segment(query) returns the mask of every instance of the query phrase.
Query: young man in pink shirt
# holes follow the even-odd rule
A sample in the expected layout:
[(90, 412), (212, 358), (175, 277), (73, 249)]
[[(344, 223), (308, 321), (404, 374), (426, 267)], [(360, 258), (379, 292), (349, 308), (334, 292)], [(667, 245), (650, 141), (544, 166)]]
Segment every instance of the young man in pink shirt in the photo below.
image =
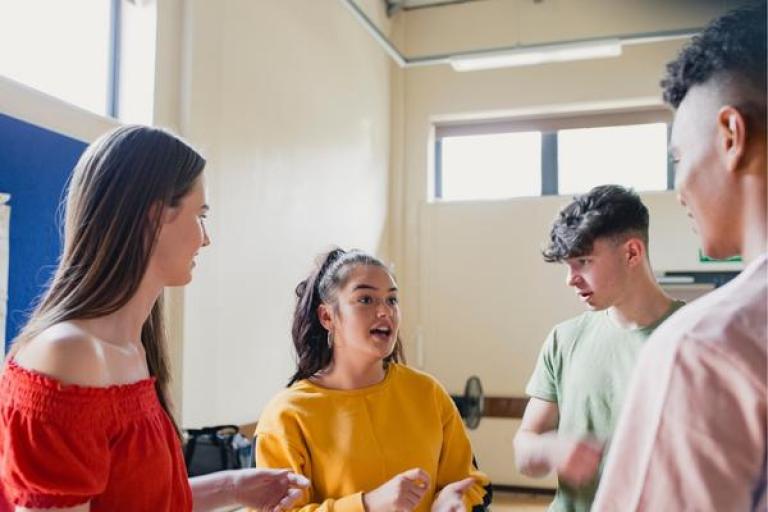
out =
[(766, 141), (766, 2), (731, 12), (715, 21), (669, 64), (663, 83), (665, 100), (676, 109), (670, 151), (676, 163), (679, 198), (692, 220), (706, 254), (717, 259), (740, 254), (747, 268), (733, 281), (678, 311), (653, 334), (642, 353), (618, 425), (593, 510), (599, 511), (676, 510), (719, 511), (766, 510), (766, 384), (768, 283)]

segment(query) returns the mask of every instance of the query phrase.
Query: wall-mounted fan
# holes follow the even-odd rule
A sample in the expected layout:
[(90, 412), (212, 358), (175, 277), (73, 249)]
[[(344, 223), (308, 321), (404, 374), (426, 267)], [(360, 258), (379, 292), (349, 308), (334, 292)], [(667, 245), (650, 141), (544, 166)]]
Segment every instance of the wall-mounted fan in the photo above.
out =
[(467, 428), (474, 429), (478, 426), (484, 410), (484, 398), (482, 386), (479, 377), (475, 376), (471, 376), (466, 382), (463, 396), (452, 395), (452, 398), (456, 404), (462, 418)]

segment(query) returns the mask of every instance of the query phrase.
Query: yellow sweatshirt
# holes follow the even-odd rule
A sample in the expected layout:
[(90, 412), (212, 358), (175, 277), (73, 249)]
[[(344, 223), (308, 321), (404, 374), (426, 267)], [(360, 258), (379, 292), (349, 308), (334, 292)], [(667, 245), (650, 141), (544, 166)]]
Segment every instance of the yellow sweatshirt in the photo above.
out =
[(469, 508), (482, 503), (488, 478), (473, 468), (471, 446), (458, 412), (451, 398), (433, 377), (400, 364), (390, 364), (384, 380), (376, 385), (356, 390), (336, 390), (324, 388), (305, 380), (296, 383), (273, 398), (262, 414), (256, 430), (256, 462), (259, 467), (288, 468), (309, 478), (312, 486), (294, 506), (294, 510), (309, 511), (363, 511), (362, 493), (372, 491), (403, 471), (418, 467), (426, 471), (431, 477), (430, 488), (415, 511), (429, 511), (436, 494), (443, 486), (471, 475), (478, 480), (465, 495), (465, 505)]

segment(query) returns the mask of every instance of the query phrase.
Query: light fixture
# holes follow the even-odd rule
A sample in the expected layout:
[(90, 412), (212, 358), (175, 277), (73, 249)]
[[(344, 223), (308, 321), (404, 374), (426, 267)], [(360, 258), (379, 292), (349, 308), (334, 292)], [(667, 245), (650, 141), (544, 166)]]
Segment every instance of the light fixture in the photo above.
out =
[(452, 57), (448, 60), (455, 71), (471, 71), (507, 67), (536, 65), (540, 64), (612, 57), (620, 56), (622, 52), (622, 45), (620, 39), (603, 39), (587, 41), (559, 44), (522, 47), (491, 53), (486, 52), (475, 54), (466, 54)]

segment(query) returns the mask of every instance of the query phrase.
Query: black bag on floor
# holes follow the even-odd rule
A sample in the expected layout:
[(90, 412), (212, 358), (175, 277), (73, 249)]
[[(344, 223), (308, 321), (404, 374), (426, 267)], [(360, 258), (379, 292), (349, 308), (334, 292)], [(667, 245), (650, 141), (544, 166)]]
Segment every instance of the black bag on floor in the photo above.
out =
[(224, 470), (245, 468), (251, 466), (251, 443), (240, 434), (237, 425), (221, 425), (196, 429), (186, 429), (185, 433), (187, 438), (184, 453), (185, 460), (188, 476), (198, 476)]

